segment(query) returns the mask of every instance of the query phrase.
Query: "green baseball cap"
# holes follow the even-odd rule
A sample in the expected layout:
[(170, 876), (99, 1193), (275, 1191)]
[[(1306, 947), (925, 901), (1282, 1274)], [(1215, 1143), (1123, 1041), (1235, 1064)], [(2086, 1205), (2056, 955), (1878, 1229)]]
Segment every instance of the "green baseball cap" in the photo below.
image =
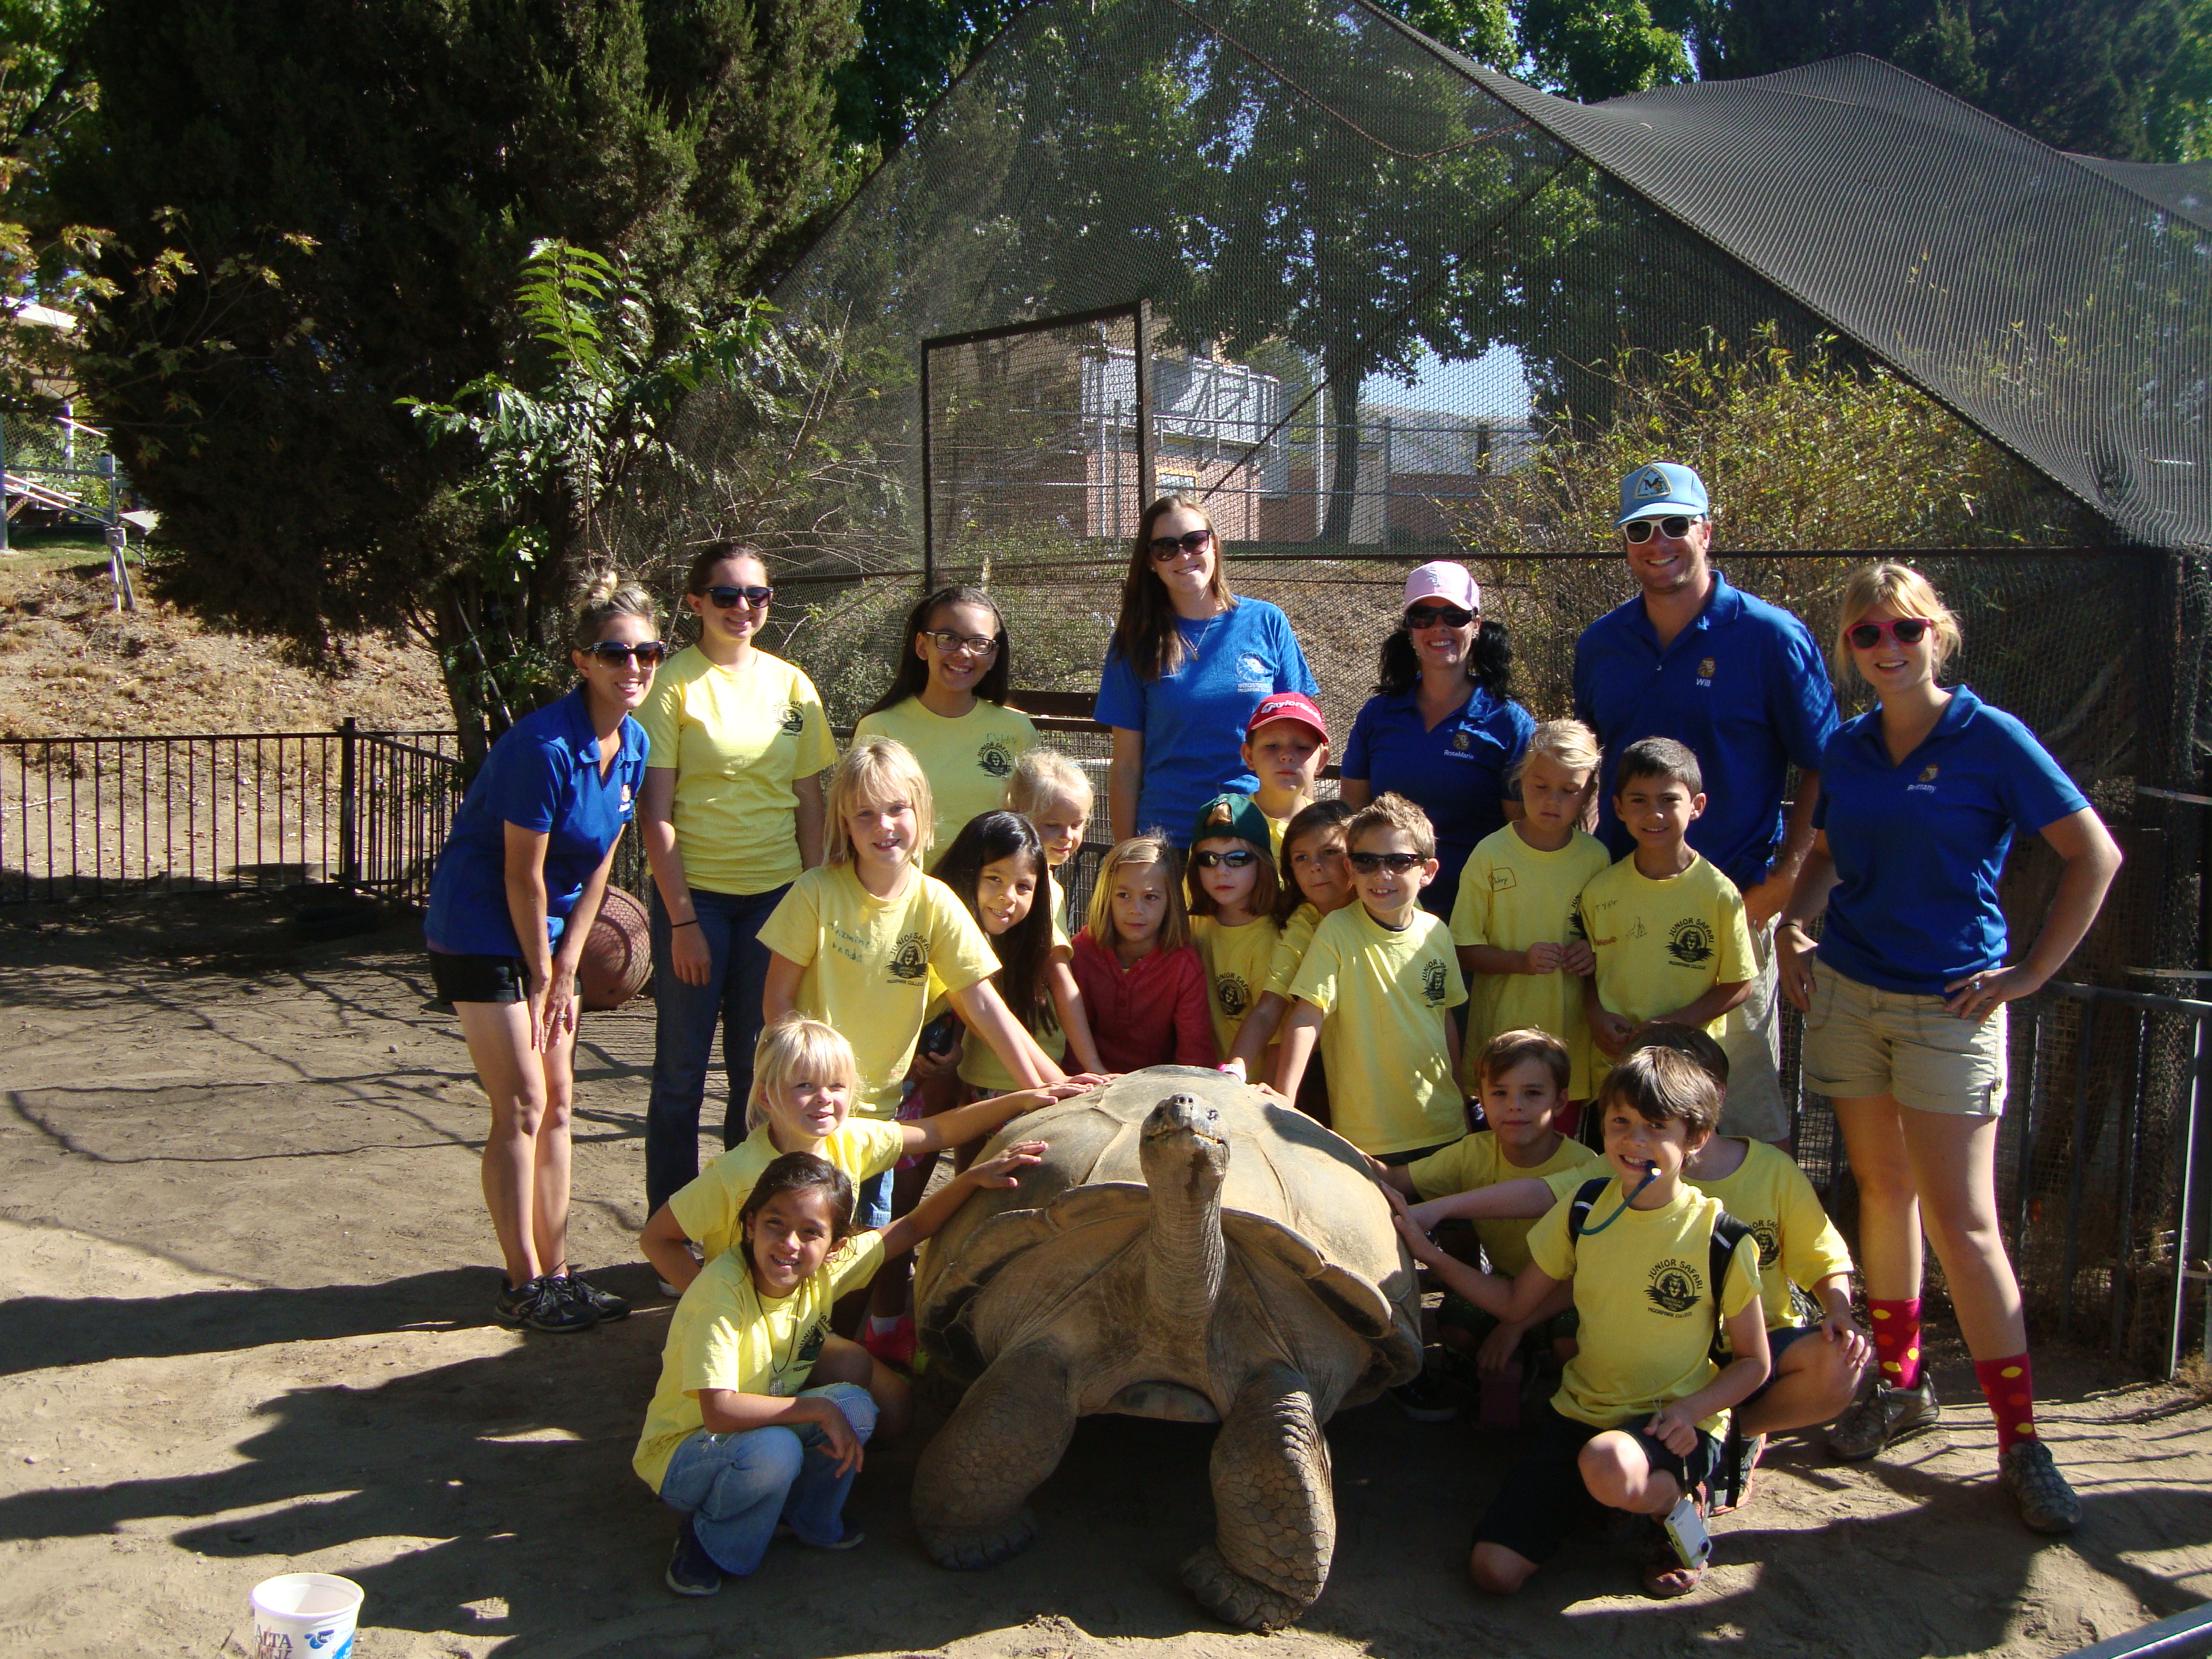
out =
[(1251, 796), (1225, 793), (1211, 799), (1199, 810), (1190, 840), (1192, 844), (1211, 837), (1231, 837), (1246, 840), (1266, 855), (1272, 844), (1267, 819)]

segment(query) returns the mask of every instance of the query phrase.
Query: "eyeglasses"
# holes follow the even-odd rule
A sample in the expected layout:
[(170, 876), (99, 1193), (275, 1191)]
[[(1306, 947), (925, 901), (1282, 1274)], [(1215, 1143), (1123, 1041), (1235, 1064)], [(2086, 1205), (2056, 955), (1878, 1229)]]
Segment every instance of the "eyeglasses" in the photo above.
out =
[(1463, 627), (1475, 620), (1479, 613), (1455, 606), (1417, 606), (1405, 611), (1404, 623), (1407, 631), (1419, 631), (1439, 625), (1455, 628)]
[(773, 598), (773, 587), (757, 586), (713, 586), (704, 591), (717, 609), (728, 610), (743, 604), (750, 609), (766, 606)]
[(1373, 873), (1384, 868), (1395, 874), (1402, 873), (1425, 862), (1424, 857), (1417, 854), (1352, 852), (1348, 854), (1349, 862), (1354, 870), (1362, 873)]
[(1161, 537), (1152, 539), (1148, 545), (1154, 561), (1165, 562), (1183, 554), (1195, 554), (1204, 550), (1212, 539), (1212, 531), (1206, 529), (1190, 531), (1179, 537)]
[(1640, 544), (1650, 538), (1655, 528), (1669, 539), (1680, 540), (1685, 537), (1690, 526), (1699, 520), (1683, 515), (1672, 515), (1656, 520), (1637, 520), (1621, 526), (1621, 534), (1630, 544)]
[(611, 641), (601, 641), (582, 650), (607, 667), (617, 667), (633, 659), (641, 666), (651, 668), (663, 661), (668, 654), (668, 647), (662, 642), (656, 641), (632, 644)]
[(1931, 621), (1919, 618), (1900, 618), (1890, 623), (1862, 622), (1850, 628), (1845, 635), (1849, 643), (1857, 649), (1872, 649), (1887, 640), (1893, 639), (1898, 645), (1911, 646), (1918, 643), (1935, 625)]
[(986, 657), (994, 654), (1000, 643), (995, 637), (963, 635), (950, 630), (926, 632), (922, 636), (933, 643), (939, 651), (947, 654), (963, 648), (975, 655)]
[(1203, 851), (1193, 853), (1190, 861), (1194, 866), (1201, 869), (1221, 867), (1231, 869), (1241, 869), (1255, 863), (1258, 855), (1250, 850), (1237, 849), (1220, 852)]

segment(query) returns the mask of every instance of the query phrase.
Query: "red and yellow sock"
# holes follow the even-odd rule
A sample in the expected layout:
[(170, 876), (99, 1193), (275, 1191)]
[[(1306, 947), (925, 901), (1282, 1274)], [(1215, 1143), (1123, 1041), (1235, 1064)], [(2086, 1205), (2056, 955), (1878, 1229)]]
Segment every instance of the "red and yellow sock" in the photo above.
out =
[(1868, 1308), (1881, 1381), (1889, 1387), (1909, 1389), (1918, 1384), (1922, 1366), (1922, 1303), (1918, 1297), (1902, 1300), (1869, 1299)]
[(2039, 1437), (2034, 1419), (2033, 1370), (2029, 1355), (2025, 1352), (2014, 1356), (1973, 1362), (1976, 1374), (1996, 1423), (2000, 1454), (2019, 1440)]

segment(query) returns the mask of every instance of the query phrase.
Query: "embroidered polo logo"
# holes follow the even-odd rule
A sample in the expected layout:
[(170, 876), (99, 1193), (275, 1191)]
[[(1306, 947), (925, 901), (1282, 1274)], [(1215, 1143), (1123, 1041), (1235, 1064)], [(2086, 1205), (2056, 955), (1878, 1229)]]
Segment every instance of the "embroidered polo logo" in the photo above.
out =
[(1715, 658), (1708, 657), (1698, 662), (1697, 672), (1699, 684), (1709, 685), (1715, 673), (1717, 665)]
[(1662, 497), (1668, 493), (1665, 477), (1655, 468), (1648, 470), (1638, 477), (1634, 491), (1638, 499), (1651, 499)]
[(1463, 731), (1455, 733), (1453, 740), (1453, 749), (1461, 751), (1467, 751), (1470, 746), (1470, 740), (1467, 733)]
[(1703, 919), (1692, 917), (1680, 920), (1671, 928), (1666, 949), (1669, 959), (1678, 965), (1694, 968), (1702, 967), (1712, 961), (1716, 953), (1715, 931), (1711, 924)]
[(1748, 1224), (1749, 1231), (1758, 1243), (1761, 1269), (1772, 1267), (1779, 1259), (1779, 1231), (1773, 1220), (1763, 1218)]
[(1929, 764), (1921, 771), (1916, 782), (1907, 787), (1907, 793), (1935, 793), (1935, 782), (1940, 769), (1935, 764)]
[(981, 770), (993, 778), (1002, 779), (1010, 776), (1013, 769), (1014, 758), (1008, 746), (1002, 740), (992, 739), (980, 746), (977, 755), (977, 763)]
[(927, 944), (923, 935), (918, 932), (906, 933), (899, 939), (889, 963), (890, 973), (894, 981), (905, 982), (919, 981), (928, 969)]
[(1431, 1006), (1439, 1006), (1444, 1001), (1447, 992), (1446, 966), (1440, 961), (1431, 960), (1425, 964), (1423, 971), (1422, 984), (1425, 998)]
[(1490, 876), (1490, 884), (1492, 891), (1504, 891), (1515, 889), (1517, 885), (1517, 879), (1515, 872), (1510, 867), (1493, 867)]
[(804, 728), (804, 711), (800, 706), (793, 702), (786, 705), (779, 718), (779, 726), (782, 732), (794, 736), (801, 734)]
[(1670, 1316), (1680, 1317), (1687, 1314), (1696, 1306), (1702, 1291), (1702, 1279), (1694, 1267), (1680, 1260), (1669, 1258), (1661, 1261), (1651, 1268), (1644, 1294), (1656, 1310)]
[(1931, 764), (1923, 769), (1919, 775), (1918, 781), (1923, 783), (1933, 783), (1938, 776), (1939, 769), (1936, 765)]
[(1232, 973), (1224, 973), (1215, 976), (1214, 986), (1217, 1000), (1224, 1014), (1231, 1019), (1241, 1018), (1250, 1008), (1251, 1000), (1249, 986), (1241, 975)]

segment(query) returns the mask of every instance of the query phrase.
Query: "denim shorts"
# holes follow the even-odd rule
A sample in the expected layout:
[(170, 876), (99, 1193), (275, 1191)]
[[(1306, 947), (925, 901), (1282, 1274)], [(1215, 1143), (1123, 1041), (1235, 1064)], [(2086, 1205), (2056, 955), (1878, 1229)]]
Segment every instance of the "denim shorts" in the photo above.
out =
[(888, 1226), (892, 1219), (893, 1170), (884, 1170), (859, 1183), (856, 1188), (853, 1231), (879, 1231)]

